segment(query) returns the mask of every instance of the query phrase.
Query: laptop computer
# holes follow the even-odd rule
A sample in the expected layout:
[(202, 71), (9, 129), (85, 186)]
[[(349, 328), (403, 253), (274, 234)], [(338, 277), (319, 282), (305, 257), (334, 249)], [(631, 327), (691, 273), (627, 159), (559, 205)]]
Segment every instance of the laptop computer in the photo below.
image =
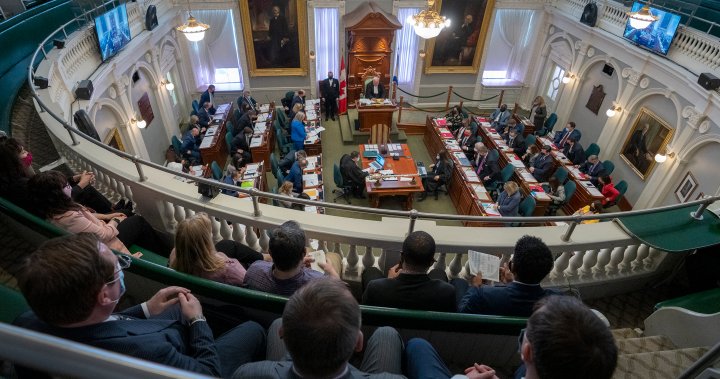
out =
[(385, 158), (381, 155), (377, 155), (375, 161), (374, 161), (370, 163), (370, 167), (371, 167), (377, 171), (381, 170), (384, 166)]

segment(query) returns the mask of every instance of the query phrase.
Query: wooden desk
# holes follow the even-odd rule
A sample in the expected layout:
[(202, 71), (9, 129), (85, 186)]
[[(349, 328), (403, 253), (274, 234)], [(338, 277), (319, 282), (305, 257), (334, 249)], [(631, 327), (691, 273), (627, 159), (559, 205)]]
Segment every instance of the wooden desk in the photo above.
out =
[[(222, 168), (224, 168), (229, 155), (228, 148), (225, 138), (227, 131), (226, 124), (228, 116), (232, 108), (232, 103), (223, 104), (218, 107), (214, 116), (211, 126), (219, 126), (213, 136), (205, 136), (203, 139), (203, 143), (200, 148), (200, 154), (204, 164), (211, 164), (214, 160)], [(207, 147), (201, 147), (207, 143), (205, 143), (205, 139), (211, 139)]]
[(383, 124), (391, 128), (393, 123), (393, 115), (398, 106), (395, 103), (391, 104), (384, 104), (362, 105), (361, 106), (358, 100), (355, 104), (358, 111), (358, 117), (360, 125), (360, 130), (363, 131), (370, 132), (373, 124)]
[(536, 130), (534, 123), (530, 120), (526, 118), (518, 116), (517, 114), (513, 114), (512, 116), (515, 121), (520, 124), (521, 122), (524, 126), (524, 130), (523, 135), (525, 137), (531, 134), (534, 134)]
[[(313, 200), (324, 201), (324, 181), (320, 181), (317, 185), (311, 185), (307, 182), (303, 181), (303, 192), (307, 194)], [(322, 175), (322, 155), (317, 155), (313, 156), (307, 156), (308, 166), (303, 171), (303, 175), (313, 174)], [(324, 214), (326, 210), (322, 207), (310, 206), (305, 206), (305, 212)]]
[(554, 170), (562, 166), (569, 171), (568, 180), (573, 180), (576, 184), (576, 191), (572, 198), (562, 208), (563, 212), (570, 216), (577, 210), (587, 205), (596, 200), (601, 200), (604, 198), (598, 188), (593, 185), (575, 170), (571, 162), (560, 152), (552, 141), (548, 138), (541, 137), (536, 139), (536, 145), (541, 148), (545, 144), (550, 145), (553, 149), (552, 153)]
[[(275, 131), (273, 125), (276, 110), (275, 109), (274, 103), (260, 105), (259, 108), (262, 111), (258, 113), (258, 117), (267, 117), (264, 123), (265, 129), (263, 130), (258, 126), (264, 122), (255, 122), (253, 139), (262, 139), (259, 145), (253, 147), (251, 142), (250, 152), (252, 156), (253, 162), (270, 162), (270, 154), (274, 151), (275, 143)], [(271, 165), (264, 165), (264, 170), (268, 171), (271, 170)]]
[(499, 154), (499, 158), (498, 162), (501, 169), (510, 164), (515, 166), (512, 178), (518, 185), (524, 197), (531, 196), (535, 197), (536, 206), (532, 216), (544, 216), (547, 209), (551, 202), (550, 198), (546, 194), (533, 191), (531, 187), (540, 185), (529, 172), (521, 161), (518, 163), (520, 159), (516, 154), (503, 151), (508, 148), (505, 142), (500, 136), (490, 125), (489, 120), (481, 117), (476, 117), (476, 121), (479, 126), (478, 131), (478, 135), (488, 149), (496, 149)]
[[(261, 191), (267, 191), (267, 180), (265, 170), (263, 166), (265, 166), (264, 161), (249, 163), (247, 166), (246, 172), (240, 181), (235, 184), (240, 187), (245, 188), (254, 187)], [(238, 198), (249, 200), (250, 195), (239, 193)], [(261, 198), (260, 201), (267, 204), (267, 198)], [(251, 172), (254, 167), (256, 174), (251, 174)]]
[[(487, 193), (483, 184), (477, 176), (469, 161), (460, 159), (465, 154), (451, 142), (452, 138), (443, 137), (441, 133), (442, 128), (438, 126), (435, 119), (427, 115), (424, 142), (431, 156), (435, 156), (441, 151), (446, 150), (453, 161), (453, 169), (449, 184), (449, 194), (458, 214), (476, 216), (488, 216), (484, 208), (493, 203), (491, 196)], [(502, 226), (502, 223), (473, 222), (464, 222), (464, 226)]]
[[(417, 174), (417, 167), (411, 155), (409, 148), (406, 144), (401, 144), (402, 151), (399, 160), (395, 160), (388, 154), (385, 161), (384, 170), (392, 170), (394, 175), (414, 175), (415, 181), (407, 181), (395, 180), (391, 181), (387, 180), (381, 180), (379, 185), (374, 181), (366, 181), (366, 188), (369, 198), (370, 206), (378, 208), (380, 204), (380, 198), (387, 196), (400, 196), (406, 198), (403, 205), (405, 210), (411, 210), (412, 208), (414, 194), (424, 191), (421, 179)], [(362, 168), (367, 168), (374, 159), (364, 157), (365, 145), (359, 145), (360, 158), (362, 156)]]

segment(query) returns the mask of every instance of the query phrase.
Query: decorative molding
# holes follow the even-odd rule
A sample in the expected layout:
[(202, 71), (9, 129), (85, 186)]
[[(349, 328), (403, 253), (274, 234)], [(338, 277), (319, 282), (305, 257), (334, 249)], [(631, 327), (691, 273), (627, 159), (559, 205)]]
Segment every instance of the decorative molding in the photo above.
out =
[(629, 67), (627, 67), (622, 70), (622, 77), (627, 79), (629, 83), (633, 85), (633, 86), (637, 86), (639, 81), (642, 76), (642, 73), (633, 69)]
[(592, 57), (596, 54), (596, 50), (594, 48), (590, 47), (587, 51), (587, 57), (591, 58)]
[(698, 129), (700, 121), (704, 118), (704, 115), (700, 112), (693, 106), (686, 106), (682, 111), (682, 117), (687, 120), (688, 125), (693, 129)]
[(645, 77), (644, 77), (640, 80), (639, 85), (641, 89), (645, 89), (649, 86), (650, 82), (649, 78)]
[(710, 120), (706, 120), (702, 122), (701, 122), (698, 128), (699, 133), (702, 134), (706, 134), (709, 130), (711, 125), (709, 121)]

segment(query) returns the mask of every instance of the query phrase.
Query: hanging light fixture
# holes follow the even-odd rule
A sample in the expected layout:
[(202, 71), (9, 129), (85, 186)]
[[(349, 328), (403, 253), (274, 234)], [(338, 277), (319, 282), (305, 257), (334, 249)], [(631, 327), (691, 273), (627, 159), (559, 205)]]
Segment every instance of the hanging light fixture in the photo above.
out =
[(634, 12), (628, 12), (627, 14), (629, 18), (630, 26), (635, 29), (644, 29), (651, 25), (651, 24), (659, 19), (659, 17), (652, 14), (649, 7), (650, 1), (639, 10), (640, 11)]
[(188, 19), (186, 23), (176, 28), (180, 32), (182, 32), (189, 41), (193, 42), (197, 42), (201, 41), (204, 37), (205, 32), (211, 27), (209, 25), (198, 21), (192, 16), (190, 9), (189, 0), (188, 1)]
[(407, 20), (408, 23), (413, 26), (415, 33), (422, 38), (427, 39), (437, 37), (443, 29), (449, 27), (452, 22), (444, 16), (440, 16), (434, 9), (435, 0), (428, 0), (428, 9), (424, 10), (417, 14), (409, 16)]

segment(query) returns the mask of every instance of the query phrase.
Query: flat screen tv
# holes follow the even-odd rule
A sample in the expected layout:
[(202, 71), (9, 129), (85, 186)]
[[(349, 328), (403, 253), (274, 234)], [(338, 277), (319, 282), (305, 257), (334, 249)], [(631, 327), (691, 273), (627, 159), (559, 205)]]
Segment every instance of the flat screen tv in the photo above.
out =
[[(628, 19), (624, 33), (624, 37), (635, 44), (661, 55), (666, 55), (669, 49), (680, 22), (680, 16), (650, 7), (650, 12), (655, 16), (659, 17), (658, 20), (652, 23), (646, 29), (636, 29), (631, 26)], [(638, 12), (644, 5), (635, 1), (632, 7), (632, 12)]]
[(115, 55), (125, 46), (131, 41), (131, 35), (128, 21), (126, 5), (122, 4), (113, 9), (95, 18), (95, 28), (101, 56), (103, 62)]

